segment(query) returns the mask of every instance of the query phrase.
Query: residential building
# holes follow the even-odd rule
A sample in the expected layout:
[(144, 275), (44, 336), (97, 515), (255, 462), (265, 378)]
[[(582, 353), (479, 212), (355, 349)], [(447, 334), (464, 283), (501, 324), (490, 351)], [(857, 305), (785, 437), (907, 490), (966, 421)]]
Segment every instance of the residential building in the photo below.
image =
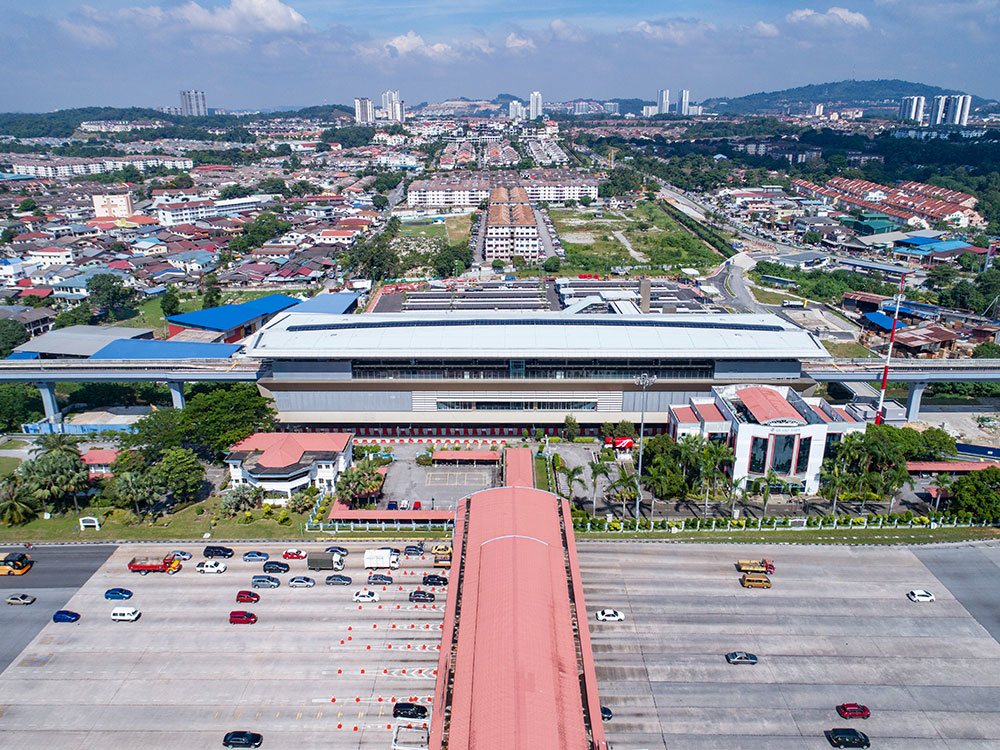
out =
[(382, 93), (382, 104), (383, 116), (387, 119), (392, 121), (401, 123), (405, 121), (405, 104), (400, 98), (400, 94), (398, 90), (389, 90)]
[(318, 487), (323, 493), (333, 493), (337, 480), (341, 473), (350, 467), (352, 461), (353, 435), (349, 433), (257, 433), (232, 446), (225, 459), (230, 471), (230, 486), (250, 486), (265, 491), (265, 502), (284, 506), (294, 493), (310, 486)]
[(511, 120), (523, 120), (527, 119), (528, 111), (523, 102), (516, 100), (511, 100), (508, 106), (508, 115)]
[(112, 476), (112, 465), (118, 456), (120, 451), (113, 449), (106, 449), (92, 448), (81, 455), (81, 460), (87, 466), (90, 480), (105, 478)]
[(589, 114), (589, 106), (588, 102), (578, 101), (574, 103), (574, 115), (582, 115)]
[(538, 91), (534, 91), (530, 94), (529, 103), (529, 119), (533, 120), (541, 118), (543, 114), (543, 103), (542, 94)]
[(660, 113), (659, 112), (657, 105), (644, 105), (642, 108), (642, 117), (652, 117)]
[(689, 108), (690, 106), (690, 90), (682, 89), (680, 93), (680, 97), (678, 103), (678, 113), (685, 116), (690, 114)]
[(10, 319), (23, 325), (31, 337), (37, 336), (50, 330), (56, 314), (53, 310), (47, 307), (32, 307), (21, 305), (14, 305), (6, 304), (0, 306), (0, 319)]
[(28, 251), (26, 260), (31, 264), (43, 268), (68, 265), (73, 264), (74, 258), (74, 252), (72, 247), (68, 246), (63, 247), (49, 246), (45, 247), (35, 248)]
[(431, 179), (415, 181), (409, 185), (407, 193), (407, 206), (412, 207), (475, 206), (488, 199), (493, 187), (524, 187), (531, 202), (563, 202), (569, 200), (579, 201), (584, 195), (596, 200), (598, 196), (598, 180), (592, 175), (565, 169), (533, 169), (523, 173), (499, 172), (467, 172), (450, 175), (437, 175)]
[(698, 435), (709, 441), (728, 445), (734, 453), (731, 478), (736, 485), (745, 489), (749, 483), (772, 474), (784, 485), (810, 494), (819, 491), (820, 468), (827, 451), (847, 434), (864, 432), (867, 424), (844, 407), (830, 405), (819, 398), (804, 398), (787, 386), (739, 384), (712, 387), (711, 397), (692, 397), (687, 406), (669, 406), (668, 433), (678, 441), (689, 435)]
[(657, 91), (657, 114), (665, 114), (669, 113), (670, 101), (670, 89), (662, 89)]
[(130, 193), (121, 193), (119, 194), (96, 194), (92, 196), (92, 200), (96, 217), (129, 218), (133, 213), (133, 205)]
[(910, 96), (902, 98), (899, 110), (899, 120), (906, 122), (911, 122), (919, 125), (923, 123), (926, 100), (925, 96)]
[(971, 109), (972, 97), (968, 95), (943, 95), (934, 97), (930, 124), (934, 126), (964, 126), (968, 125), (969, 114)]
[(498, 259), (509, 263), (515, 256), (519, 256), (529, 263), (537, 261), (543, 252), (535, 214), (528, 201), (528, 194), (523, 188), (515, 187), (510, 189), (499, 187), (492, 191), (485, 219), (483, 255), (485, 261), (490, 262)]
[(618, 102), (606, 102), (602, 104), (603, 111), (608, 114), (617, 115), (620, 113), (620, 107)]
[(374, 123), (375, 119), (374, 106), (369, 98), (356, 98), (354, 99), (355, 115), (355, 123), (361, 125), (366, 125)]
[(196, 90), (180, 91), (181, 111), (181, 116), (203, 117), (208, 115), (205, 92)]

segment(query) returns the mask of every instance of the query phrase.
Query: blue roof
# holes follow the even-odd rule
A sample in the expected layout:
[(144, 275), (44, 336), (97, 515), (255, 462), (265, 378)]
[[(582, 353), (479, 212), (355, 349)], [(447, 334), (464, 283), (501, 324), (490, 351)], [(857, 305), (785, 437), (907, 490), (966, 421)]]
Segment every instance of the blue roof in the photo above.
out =
[(937, 242), (938, 240), (935, 238), (923, 236), (916, 236), (897, 241), (897, 245), (919, 246)]
[(39, 353), (35, 352), (19, 351), (15, 351), (6, 357), (7, 360), (30, 360), (39, 359), (40, 357)]
[(92, 359), (108, 360), (163, 359), (228, 359), (242, 347), (237, 344), (203, 343), (189, 342), (177, 342), (157, 340), (119, 339), (108, 344), (90, 357)]
[(945, 241), (938, 241), (926, 244), (922, 248), (935, 253), (971, 247), (971, 244), (965, 241), (959, 240), (949, 240)]
[(321, 294), (299, 303), (295, 308), (295, 312), (314, 313), (345, 314), (349, 312), (356, 304), (361, 294), (354, 292), (342, 292)]
[[(892, 329), (893, 319), (894, 318), (881, 312), (869, 312), (864, 314), (864, 317), (874, 325), (887, 331)], [(897, 322), (897, 329), (905, 327), (906, 323), (901, 320)]]
[(275, 294), (237, 304), (232, 304), (171, 316), (166, 319), (171, 323), (187, 327), (225, 332), (246, 324), (261, 316), (277, 313), (301, 302), (296, 298), (280, 294)]
[(904, 255), (921, 257), (925, 257), (931, 254), (931, 250), (927, 248), (915, 247), (897, 247), (893, 252), (899, 255)]

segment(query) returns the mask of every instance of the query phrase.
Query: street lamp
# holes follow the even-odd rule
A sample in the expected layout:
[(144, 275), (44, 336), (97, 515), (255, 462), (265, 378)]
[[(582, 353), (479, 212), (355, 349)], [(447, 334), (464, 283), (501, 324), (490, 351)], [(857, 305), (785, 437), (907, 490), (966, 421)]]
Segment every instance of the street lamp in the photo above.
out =
[(640, 515), (641, 497), (642, 492), (641, 487), (641, 477), (643, 462), (643, 450), (644, 424), (646, 405), (647, 391), (657, 380), (656, 376), (646, 373), (642, 373), (634, 379), (634, 384), (642, 389), (642, 399), (639, 442), (638, 471), (637, 470), (636, 481), (637, 495), (635, 512), (636, 524), (637, 529)]

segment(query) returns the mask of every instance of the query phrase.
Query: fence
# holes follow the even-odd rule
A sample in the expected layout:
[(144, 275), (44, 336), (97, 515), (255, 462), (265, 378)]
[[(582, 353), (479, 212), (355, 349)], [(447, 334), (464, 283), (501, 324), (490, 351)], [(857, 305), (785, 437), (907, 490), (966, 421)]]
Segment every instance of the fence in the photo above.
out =
[(399, 533), (404, 531), (419, 532), (440, 532), (451, 533), (455, 527), (453, 521), (443, 522), (387, 521), (333, 521), (327, 522), (305, 523), (305, 532), (316, 533), (324, 532), (331, 533), (388, 532)]
[(593, 520), (574, 520), (574, 530), (583, 533), (613, 533), (667, 531), (674, 533), (689, 532), (727, 532), (794, 531), (811, 532), (825, 530), (848, 529), (859, 530), (863, 529), (964, 528), (999, 526), (997, 522), (982, 520), (960, 520), (954, 517), (933, 520), (927, 517), (915, 517), (909, 520), (879, 516), (871, 520), (867, 517), (843, 518), (830, 520), (820, 517), (757, 519), (748, 522), (739, 520), (718, 518), (706, 519), (697, 518), (678, 520), (663, 519), (651, 522), (647, 519), (640, 519), (638, 524), (632, 519)]

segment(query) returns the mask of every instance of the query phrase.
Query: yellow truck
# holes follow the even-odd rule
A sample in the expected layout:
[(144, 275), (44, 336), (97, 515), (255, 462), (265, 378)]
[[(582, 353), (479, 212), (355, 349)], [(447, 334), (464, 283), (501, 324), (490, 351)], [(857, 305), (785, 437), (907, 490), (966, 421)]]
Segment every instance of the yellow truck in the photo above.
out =
[(737, 560), (736, 567), (739, 572), (748, 573), (773, 574), (775, 571), (774, 563), (770, 560), (766, 559), (758, 560)]

